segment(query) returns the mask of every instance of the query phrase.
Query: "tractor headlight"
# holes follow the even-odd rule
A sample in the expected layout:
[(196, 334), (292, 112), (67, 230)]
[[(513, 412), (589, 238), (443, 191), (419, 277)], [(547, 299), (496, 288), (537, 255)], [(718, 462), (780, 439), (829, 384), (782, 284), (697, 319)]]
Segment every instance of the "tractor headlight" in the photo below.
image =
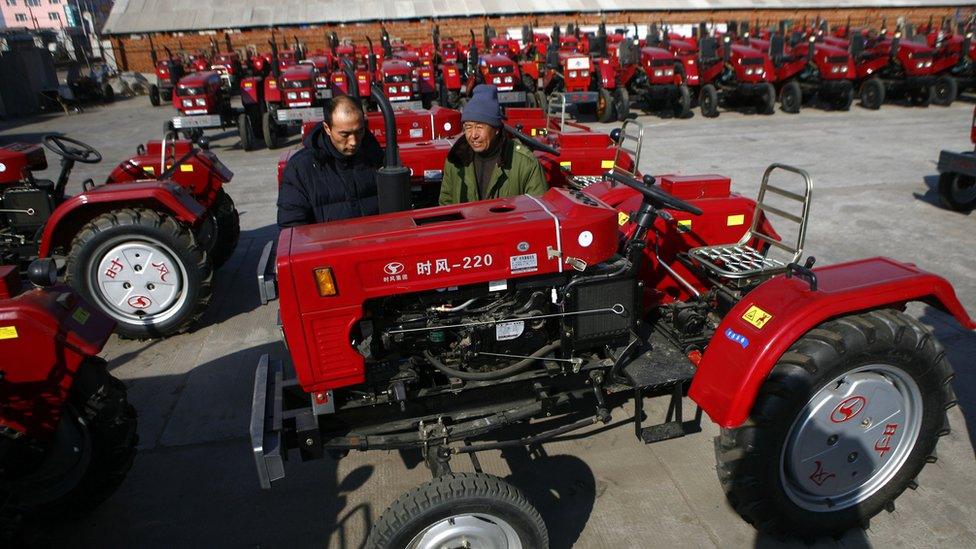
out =
[(501, 77), (494, 77), (492, 81), (493, 84), (501, 84)]
[(764, 69), (757, 68), (755, 71), (755, 74), (759, 76), (763, 76), (765, 73)]
[(916, 68), (920, 69), (924, 67), (924, 62), (917, 62), (916, 64)]
[(301, 91), (300, 94), (301, 98), (306, 99), (310, 99), (311, 96), (309, 91)]
[(836, 65), (831, 67), (831, 72), (835, 74), (839, 73), (841, 71), (841, 67)]
[(292, 100), (294, 100), (298, 98), (298, 94), (295, 92), (288, 92), (286, 95), (287, 99)]
[(514, 81), (513, 80), (511, 76), (507, 76), (503, 79), (506, 84), (510, 84)]
[(667, 76), (673, 76), (674, 72), (674, 70), (672, 69), (665, 69), (664, 71), (664, 75)]
[(396, 94), (398, 90), (397, 86), (389, 86), (388, 89), (388, 93), (392, 94)]
[(182, 105), (185, 107), (193, 107), (193, 101), (190, 99), (185, 99), (182, 101)]
[(657, 77), (661, 77), (664, 75), (664, 71), (661, 69), (655, 69), (653, 73), (654, 76)]
[(407, 85), (404, 85), (400, 87), (401, 92), (405, 93), (409, 93), (411, 91), (411, 87)]
[(204, 98), (196, 98), (194, 103), (198, 106), (206, 106), (206, 99)]
[(755, 71), (751, 68), (746, 68), (745, 71), (745, 75), (752, 75), (754, 72)]
[(932, 66), (932, 61), (926, 61), (924, 65), (927, 69), (928, 68)]
[(572, 70), (568, 72), (568, 77), (572, 79), (578, 77), (578, 71), (574, 70)]
[(589, 71), (587, 70), (583, 70), (580, 72), (580, 76), (583, 78), (588, 78), (589, 76)]

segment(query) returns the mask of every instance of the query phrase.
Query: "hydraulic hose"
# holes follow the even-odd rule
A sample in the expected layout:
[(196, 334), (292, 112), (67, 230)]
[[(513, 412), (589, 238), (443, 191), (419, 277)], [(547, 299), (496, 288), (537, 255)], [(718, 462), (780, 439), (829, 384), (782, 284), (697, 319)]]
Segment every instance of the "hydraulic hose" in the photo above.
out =
[(447, 366), (428, 351), (424, 351), (425, 358), (437, 369), (449, 376), (468, 381), (486, 381), (497, 380), (512, 376), (530, 367), (538, 360), (561, 347), (561, 341), (556, 341), (541, 348), (530, 355), (533, 358), (526, 358), (507, 367), (502, 369), (489, 372), (464, 372)]

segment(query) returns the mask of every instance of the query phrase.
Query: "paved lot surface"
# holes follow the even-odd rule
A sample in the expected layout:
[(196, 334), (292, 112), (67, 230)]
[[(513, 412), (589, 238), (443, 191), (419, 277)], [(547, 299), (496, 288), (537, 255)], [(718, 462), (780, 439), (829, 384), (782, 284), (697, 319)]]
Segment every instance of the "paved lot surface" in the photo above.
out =
[[(104, 352), (115, 375), (124, 380), (139, 415), (140, 453), (122, 488), (92, 515), (81, 521), (47, 528), (38, 534), (37, 543), (78, 547), (360, 547), (372, 523), (399, 494), (430, 478), (422, 465), (405, 464), (398, 453), (351, 454), (347, 459), (291, 465), (286, 479), (268, 492), (259, 490), (246, 437), (254, 366), (262, 352), (285, 357), (276, 324), (277, 305), (260, 306), (253, 276), (262, 244), (274, 236), (275, 166), (279, 151), (242, 152), (232, 131), (213, 139), (213, 149), (236, 174), (229, 190), (241, 213), (243, 235), (233, 259), (217, 273), (214, 302), (196, 331), (163, 341), (137, 342), (112, 339)], [(733, 189), (754, 197), (764, 166), (777, 160), (807, 169), (815, 178), (815, 199), (806, 250), (824, 264), (880, 254), (911, 261), (949, 278), (970, 313), (976, 315), (976, 215), (957, 214), (938, 207), (935, 164), (940, 148), (967, 150), (973, 103), (959, 102), (949, 108), (915, 109), (889, 105), (876, 113), (855, 107), (849, 114), (806, 110), (798, 116), (724, 113), (717, 119), (668, 120), (652, 116), (639, 117), (648, 126), (640, 168), (646, 173), (720, 173), (733, 177)], [(487, 453), (480, 458), (486, 471), (505, 477), (524, 490), (546, 519), (554, 547), (733, 547), (778, 545), (746, 525), (727, 505), (715, 476), (712, 440), (718, 429), (706, 420), (702, 434), (648, 446), (638, 444), (627, 427), (578, 440), (546, 444), (540, 452)], [(826, 546), (976, 547), (976, 337), (937, 312), (920, 306), (910, 310), (936, 331), (957, 373), (954, 383), (960, 404), (949, 415), (953, 431), (939, 443), (940, 460), (923, 470), (919, 489), (900, 498), (895, 513), (878, 515), (867, 532), (856, 532)], [(75, 192), (86, 177), (99, 181), (140, 142), (158, 137), (171, 108), (151, 108), (143, 97), (73, 115), (0, 122), (0, 142), (38, 140), (45, 133), (59, 131), (92, 144), (106, 157), (102, 165), (78, 167), (72, 180)], [(458, 458), (456, 468), (468, 471), (470, 464)]]

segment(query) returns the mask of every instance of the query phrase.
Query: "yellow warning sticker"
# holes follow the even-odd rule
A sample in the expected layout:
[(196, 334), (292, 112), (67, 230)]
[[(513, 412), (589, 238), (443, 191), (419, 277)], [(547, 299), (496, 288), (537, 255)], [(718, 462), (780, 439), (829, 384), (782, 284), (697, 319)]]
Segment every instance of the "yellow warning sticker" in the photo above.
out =
[(766, 312), (757, 306), (753, 305), (746, 312), (742, 317), (745, 321), (759, 329), (763, 329), (766, 324), (773, 318), (772, 315)]
[(181, 164), (180, 167), (180, 171), (183, 172), (192, 172), (195, 170), (194, 169), (193, 165), (189, 164)]
[(618, 212), (618, 225), (621, 226), (625, 225), (629, 220), (630, 218), (629, 214), (628, 214), (624, 212)]
[(571, 169), (572, 165), (572, 162), (570, 161), (561, 161), (560, 164), (560, 166), (568, 169)]
[(678, 220), (676, 224), (677, 224), (677, 228), (680, 233), (686, 233), (692, 230), (692, 220)]
[(153, 166), (144, 166), (143, 169), (145, 172), (150, 173), (155, 173), (155, 170)]
[(531, 131), (531, 136), (533, 136), (533, 137), (537, 135), (537, 131), (536, 128), (532, 128)]
[(611, 158), (611, 160), (603, 160), (601, 163), (601, 169), (612, 169), (614, 166), (614, 162)]
[(19, 337), (15, 326), (0, 326), (0, 340), (10, 339), (14, 339)]
[(90, 313), (84, 309), (79, 307), (72, 315), (72, 318), (81, 325), (84, 325), (90, 317)]
[(742, 213), (738, 215), (729, 215), (727, 219), (727, 226), (739, 226), (744, 224), (745, 217)]

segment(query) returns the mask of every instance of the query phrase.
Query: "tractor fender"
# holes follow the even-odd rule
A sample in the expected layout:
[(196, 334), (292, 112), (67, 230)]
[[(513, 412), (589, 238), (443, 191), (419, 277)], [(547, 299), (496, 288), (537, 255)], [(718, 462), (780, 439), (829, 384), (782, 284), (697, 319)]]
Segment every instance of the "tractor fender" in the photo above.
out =
[(264, 99), (263, 94), (263, 78), (259, 76), (253, 76), (242, 79), (239, 86), (242, 105), (246, 107), (253, 105), (261, 105)]
[(617, 86), (617, 72), (615, 67), (611, 63), (610, 59), (603, 59), (598, 65), (599, 74), (602, 87), (609, 89), (615, 89)]
[(71, 241), (84, 224), (98, 215), (121, 208), (138, 206), (154, 208), (170, 214), (178, 220), (191, 225), (196, 225), (206, 213), (206, 209), (190, 195), (188, 191), (176, 184), (168, 181), (146, 181), (129, 183), (122, 185), (105, 185), (72, 197), (57, 207), (44, 226), (38, 253), (39, 257), (47, 257), (57, 248), (70, 245)]
[(777, 361), (801, 336), (829, 319), (886, 307), (900, 307), (911, 301), (922, 301), (952, 315), (967, 329), (976, 329), (976, 323), (968, 315), (958, 300), (950, 283), (941, 277), (888, 258), (876, 257), (815, 269), (817, 290), (813, 291), (810, 279), (797, 275), (791, 278), (776, 276), (749, 293), (723, 318), (699, 363), (688, 394), (717, 424), (724, 428), (737, 428), (747, 419), (760, 388)]

